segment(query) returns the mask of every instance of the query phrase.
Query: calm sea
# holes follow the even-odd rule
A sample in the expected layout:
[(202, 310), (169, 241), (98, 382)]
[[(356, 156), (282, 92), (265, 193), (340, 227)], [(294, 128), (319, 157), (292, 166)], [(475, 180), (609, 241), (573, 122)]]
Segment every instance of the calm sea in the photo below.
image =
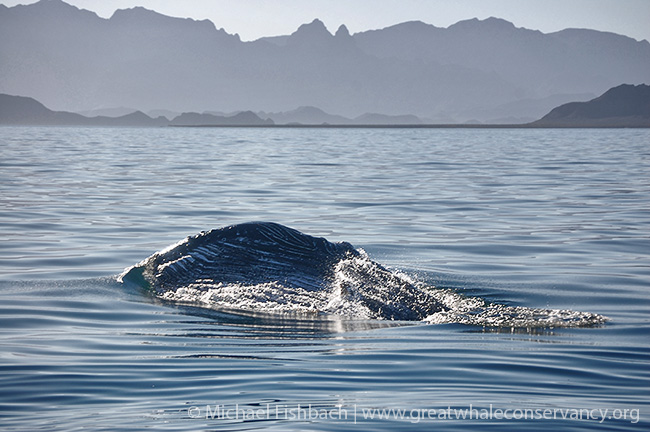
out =
[[(298, 431), (401, 430), (649, 430), (650, 418), (650, 130), (388, 129), (136, 129), (1, 127), (0, 132), (0, 430), (294, 430)], [(609, 323), (589, 328), (516, 329), (408, 322), (342, 320), (326, 316), (312, 318), (247, 314), (165, 302), (116, 281), (117, 274), (158, 250), (201, 231), (249, 221), (273, 221), (331, 241), (346, 241), (363, 250), (375, 261), (428, 284), (507, 305), (594, 312), (609, 317)]]

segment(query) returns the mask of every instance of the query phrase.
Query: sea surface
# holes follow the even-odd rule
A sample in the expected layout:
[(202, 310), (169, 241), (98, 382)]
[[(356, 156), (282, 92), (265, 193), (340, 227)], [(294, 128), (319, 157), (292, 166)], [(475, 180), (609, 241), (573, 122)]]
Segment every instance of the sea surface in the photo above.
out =
[[(650, 129), (537, 129), (133, 128), (1, 127), (0, 132), (0, 429), (4, 431), (222, 430), (331, 431), (509, 430), (528, 431), (650, 430)], [(348, 242), (387, 269), (438, 290), (505, 306), (579, 311), (607, 316), (607, 322), (579, 328), (490, 326), (381, 319), (356, 319), (329, 314), (263, 313), (161, 298), (145, 288), (119, 282), (121, 272), (161, 250), (199, 232), (252, 221), (274, 222), (332, 242)]]

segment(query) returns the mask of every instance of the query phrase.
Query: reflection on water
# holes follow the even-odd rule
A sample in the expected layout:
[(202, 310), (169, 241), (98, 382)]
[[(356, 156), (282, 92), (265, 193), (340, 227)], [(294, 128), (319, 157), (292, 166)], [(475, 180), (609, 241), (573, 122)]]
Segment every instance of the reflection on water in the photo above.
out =
[(216, 325), (220, 323), (226, 323), (230, 326), (237, 328), (248, 328), (247, 334), (252, 333), (262, 335), (270, 333), (275, 337), (298, 338), (307, 338), (311, 337), (320, 338), (331, 336), (335, 337), (340, 333), (363, 331), (389, 327), (395, 327), (422, 324), (413, 322), (380, 320), (356, 320), (328, 314), (272, 313), (256, 312), (244, 310), (232, 311), (224, 308), (212, 307), (208, 308), (195, 305), (166, 301), (157, 299), (153, 302), (178, 310), (180, 314), (210, 319)]

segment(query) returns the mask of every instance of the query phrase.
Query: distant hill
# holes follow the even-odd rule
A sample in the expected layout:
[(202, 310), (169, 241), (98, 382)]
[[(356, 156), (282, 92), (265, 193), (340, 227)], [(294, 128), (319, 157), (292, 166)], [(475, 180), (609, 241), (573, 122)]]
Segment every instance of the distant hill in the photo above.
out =
[(26, 95), (35, 98), (55, 110), (80, 112), (109, 107), (137, 107), (146, 112), (163, 109), (175, 112), (204, 111), (235, 112), (244, 107), (255, 112), (281, 113), (309, 105), (353, 120), (367, 112), (393, 116), (409, 114), (438, 123), (462, 123), (472, 119), (485, 123), (516, 121), (524, 123), (542, 117), (554, 106), (571, 101), (588, 100), (621, 83), (650, 83), (650, 43), (620, 35), (584, 29), (569, 29), (549, 34), (519, 27), (499, 18), (465, 20), (445, 28), (415, 21), (351, 35), (344, 25), (332, 34), (319, 19), (303, 24), (293, 34), (247, 42), (207, 21), (170, 17), (139, 7), (116, 11), (108, 20), (59, 0), (42, 0), (32, 4), (0, 8), (0, 93)]
[(169, 126), (270, 126), (275, 123), (269, 119), (264, 120), (251, 111), (243, 111), (231, 116), (219, 116), (212, 114), (205, 113), (201, 114), (197, 113), (184, 113), (170, 121)]
[(303, 106), (294, 110), (277, 113), (258, 113), (259, 116), (271, 119), (278, 125), (418, 125), (423, 123), (423, 120), (413, 115), (391, 115), (367, 113), (354, 118), (350, 118), (339, 115), (330, 114), (318, 108), (309, 106)]
[(86, 118), (78, 114), (59, 112), (55, 112), (48, 109), (42, 104), (32, 98), (0, 94), (0, 124), (29, 125), (37, 124), (42, 125), (67, 124), (73, 124), (77, 122), (81, 122)]
[(139, 111), (117, 117), (108, 117), (104, 116), (88, 117), (75, 113), (56, 111), (52, 111), (33, 98), (0, 94), (0, 124), (11, 125), (50, 125), (73, 126), (167, 126), (167, 120), (162, 117), (154, 119)]
[(163, 115), (154, 119), (139, 111), (117, 117), (109, 117), (103, 116), (87, 117), (76, 113), (52, 111), (33, 98), (0, 94), (0, 124), (11, 125), (100, 126), (120, 126), (143, 127), (178, 126), (260, 126), (273, 124), (272, 120), (263, 120), (253, 113), (249, 111), (240, 112), (232, 116), (217, 116), (209, 114), (184, 113), (169, 121)]
[[(77, 113), (82, 115), (86, 117), (95, 117), (99, 116), (114, 117), (118, 117), (130, 114), (139, 110), (131, 108), (125, 107), (115, 107), (113, 108), (102, 108), (84, 111), (77, 111)], [(153, 116), (149, 113), (146, 114), (153, 118), (158, 116)]]
[(609, 90), (599, 97), (587, 102), (573, 102), (562, 105), (554, 109), (541, 119), (531, 124), (536, 126), (555, 127), (650, 127), (650, 85), (641, 84), (636, 85), (623, 84)]
[(259, 113), (260, 116), (265, 116), (271, 119), (277, 124), (286, 124), (316, 125), (329, 124), (339, 124), (339, 125), (352, 123), (350, 119), (342, 116), (327, 113), (318, 108), (310, 106), (302, 106), (296, 109), (288, 111), (276, 113)]

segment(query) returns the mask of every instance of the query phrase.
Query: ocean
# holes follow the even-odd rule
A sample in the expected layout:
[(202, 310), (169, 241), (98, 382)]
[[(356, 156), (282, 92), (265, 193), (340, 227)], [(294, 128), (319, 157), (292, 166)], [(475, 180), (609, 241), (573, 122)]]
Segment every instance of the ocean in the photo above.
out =
[[(213, 430), (341, 431), (500, 430), (536, 431), (649, 430), (650, 418), (650, 129), (142, 128), (2, 127), (0, 131), (0, 428), (5, 431)], [(199, 233), (261, 221), (292, 228), (292, 236), (348, 243), (370, 263), (432, 295), (480, 302), (481, 310), (470, 308), (445, 320), (389, 319), (395, 316), (354, 314), (361, 303), (352, 303), (342, 315), (330, 303), (327, 310), (293, 310), (295, 292), (240, 282), (231, 299), (169, 296), (141, 284), (125, 282), (118, 276), (154, 254)], [(547, 318), (575, 312), (604, 319), (576, 321)], [(547, 319), (522, 325), (515, 319), (522, 310)], [(403, 298), (384, 298), (377, 311), (393, 304), (411, 307)], [(497, 320), (483, 320), (491, 305), (498, 305)], [(381, 287), (367, 283), (356, 286), (368, 294)], [(256, 302), (235, 303), (245, 295)], [(272, 300), (280, 309), (263, 309)], [(293, 272), (304, 269), (279, 262)], [(211, 290), (224, 288), (211, 280)]]

